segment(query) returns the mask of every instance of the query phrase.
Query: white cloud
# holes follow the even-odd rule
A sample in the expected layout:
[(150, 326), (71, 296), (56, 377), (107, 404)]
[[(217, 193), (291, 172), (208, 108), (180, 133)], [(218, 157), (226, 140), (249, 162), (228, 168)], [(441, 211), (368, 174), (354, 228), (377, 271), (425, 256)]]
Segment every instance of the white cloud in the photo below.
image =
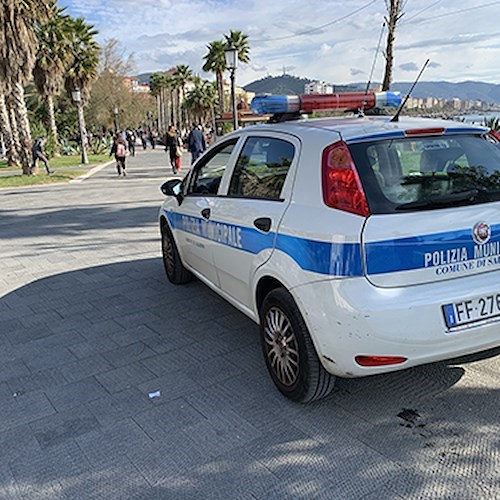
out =
[[(68, 5), (70, 14), (83, 16), (100, 31), (99, 39), (118, 38), (135, 56), (138, 71), (160, 70), (179, 63), (189, 64), (194, 71), (200, 73), (207, 44), (233, 29), (240, 30), (249, 35), (251, 64), (238, 68), (238, 82), (245, 84), (268, 73), (281, 73), (284, 67), (293, 67), (296, 75), (338, 83), (352, 82), (354, 76), (370, 71), (385, 11), (385, 3), (379, 0), (350, 18), (346, 16), (369, 2), (355, 3), (342, 0), (308, 0), (206, 0), (59, 0), (59, 5)], [(427, 68), (424, 78), (458, 81), (476, 77), (489, 82), (500, 82), (500, 46), (495, 7), (480, 8), (487, 0), (459, 0), (441, 3), (427, 10), (435, 1), (406, 2), (406, 12), (396, 32), (394, 80), (406, 80), (411, 70), (407, 65), (410, 60), (419, 69), (427, 58), (436, 63)], [(385, 61), (380, 53), (375, 65), (374, 80), (381, 80)], [(465, 67), (464, 60), (471, 66)]]

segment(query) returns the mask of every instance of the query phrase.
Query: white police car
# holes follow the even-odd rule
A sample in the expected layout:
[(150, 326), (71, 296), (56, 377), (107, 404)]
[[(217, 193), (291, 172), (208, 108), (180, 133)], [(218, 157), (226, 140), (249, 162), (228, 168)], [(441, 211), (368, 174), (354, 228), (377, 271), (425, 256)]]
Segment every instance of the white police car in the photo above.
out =
[(335, 376), (358, 377), (407, 368), (500, 346), (500, 149), (498, 135), (486, 128), (469, 124), (402, 117), (397, 123), (385, 116), (296, 120), (246, 128), (226, 136), (207, 151), (183, 180), (168, 180), (161, 189), (168, 196), (159, 213), (165, 270), (172, 283), (183, 283), (196, 276), (260, 325), (262, 347), (267, 367), (276, 386), (287, 397), (304, 403), (325, 396), (332, 390)]

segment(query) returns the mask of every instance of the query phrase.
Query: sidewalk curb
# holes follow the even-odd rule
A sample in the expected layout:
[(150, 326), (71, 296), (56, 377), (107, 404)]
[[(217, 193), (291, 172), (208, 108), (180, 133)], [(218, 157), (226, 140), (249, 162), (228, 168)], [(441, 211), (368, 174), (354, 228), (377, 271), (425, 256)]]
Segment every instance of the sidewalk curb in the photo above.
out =
[(67, 183), (78, 183), (83, 181), (90, 177), (101, 170), (110, 165), (115, 163), (115, 160), (111, 160), (107, 162), (96, 166), (83, 175), (74, 179), (71, 180)]

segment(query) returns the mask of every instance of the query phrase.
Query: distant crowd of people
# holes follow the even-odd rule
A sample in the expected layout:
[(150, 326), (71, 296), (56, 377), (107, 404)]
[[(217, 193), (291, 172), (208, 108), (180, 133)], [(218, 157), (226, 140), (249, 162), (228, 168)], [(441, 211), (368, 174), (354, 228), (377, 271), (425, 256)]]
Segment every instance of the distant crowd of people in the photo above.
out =
[[(214, 134), (212, 128), (205, 128), (200, 124), (194, 123), (190, 129), (180, 133), (175, 126), (171, 125), (163, 138), (155, 129), (128, 129), (112, 133), (108, 135), (102, 133), (97, 138), (104, 144), (111, 142), (110, 157), (114, 155), (118, 176), (126, 176), (126, 156), (135, 156), (137, 144), (141, 144), (143, 151), (149, 147), (153, 149), (159, 144), (163, 145), (168, 156), (171, 169), (175, 175), (181, 170), (181, 159), (185, 149), (191, 154), (191, 166), (212, 142)], [(38, 161), (43, 162), (48, 175), (52, 174), (47, 157), (44, 151), (44, 146), (47, 140), (47, 136), (42, 136), (34, 141), (32, 149), (32, 162), (30, 173), (34, 175)], [(88, 143), (96, 138), (88, 134)]]

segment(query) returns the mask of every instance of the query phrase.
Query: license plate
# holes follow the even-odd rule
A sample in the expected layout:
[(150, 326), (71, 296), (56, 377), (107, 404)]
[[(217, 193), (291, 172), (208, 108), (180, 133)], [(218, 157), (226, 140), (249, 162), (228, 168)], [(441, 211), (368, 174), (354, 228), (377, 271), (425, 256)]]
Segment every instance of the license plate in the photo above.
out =
[(493, 294), (448, 304), (442, 306), (446, 324), (448, 328), (452, 328), (498, 317), (500, 318), (500, 294)]

